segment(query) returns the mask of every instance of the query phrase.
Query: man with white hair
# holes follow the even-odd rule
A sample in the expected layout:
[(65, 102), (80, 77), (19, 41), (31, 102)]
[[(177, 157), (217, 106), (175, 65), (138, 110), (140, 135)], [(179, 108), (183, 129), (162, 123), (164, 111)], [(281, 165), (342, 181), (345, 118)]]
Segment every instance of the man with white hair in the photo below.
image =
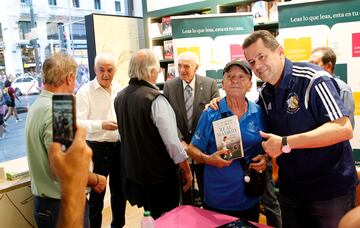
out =
[[(77, 119), (79, 125), (87, 128), (87, 135), (86, 139), (89, 146), (93, 151), (94, 172), (105, 176), (109, 176), (109, 183), (111, 195), (112, 219), (111, 227), (123, 227), (125, 224), (125, 213), (126, 201), (121, 187), (122, 173), (120, 167), (120, 144), (115, 112), (113, 103), (117, 94), (120, 89), (112, 83), (116, 70), (116, 59), (113, 53), (109, 52), (101, 52), (96, 56), (94, 67), (96, 78), (81, 87), (77, 93)], [(92, 228), (100, 228), (102, 223), (102, 214), (105, 191), (100, 193), (92, 191), (89, 198), (90, 218), (90, 224)]]
[(179, 182), (177, 176), (177, 165), (183, 174), (183, 190), (186, 191), (191, 187), (192, 181), (192, 176), (190, 168), (187, 162), (188, 157), (179, 140), (177, 135), (175, 114), (166, 98), (161, 94), (159, 90), (155, 85), (160, 68), (160, 65), (155, 53), (148, 49), (141, 49), (132, 56), (129, 66), (129, 86), (120, 92), (115, 99), (115, 108), (120, 135), (122, 140), (121, 147), (121, 161), (123, 166), (125, 183), (124, 190), (127, 199), (132, 205), (143, 206), (146, 211), (151, 211), (151, 215), (156, 219), (166, 212), (171, 210), (179, 205)]
[[(171, 105), (175, 111), (179, 137), (186, 151), (191, 140), (201, 114), (206, 105), (214, 98), (219, 96), (219, 93), (216, 80), (195, 74), (199, 66), (198, 56), (192, 52), (186, 52), (180, 54), (178, 58), (178, 64), (177, 66), (180, 77), (167, 81), (164, 86), (164, 95), (168, 98)], [(201, 201), (203, 201), (203, 180), (204, 164), (193, 164), (195, 165), (191, 168), (195, 170), (197, 182), (199, 189)], [(183, 192), (182, 200), (182, 204), (194, 204), (190, 190), (187, 194)]]

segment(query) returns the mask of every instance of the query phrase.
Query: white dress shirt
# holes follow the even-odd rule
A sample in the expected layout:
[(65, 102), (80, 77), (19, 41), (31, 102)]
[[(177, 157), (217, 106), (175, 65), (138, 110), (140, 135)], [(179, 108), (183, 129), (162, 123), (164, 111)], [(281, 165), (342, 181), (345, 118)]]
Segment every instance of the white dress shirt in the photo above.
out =
[(192, 89), (192, 94), (195, 95), (195, 85), (196, 75), (195, 75), (191, 82), (188, 84), (187, 82), (183, 80), (182, 79), (183, 91), (185, 91), (186, 86), (189, 85)]
[(166, 147), (167, 151), (175, 164), (182, 162), (188, 158), (188, 157), (178, 137), (177, 131), (177, 127), (175, 114), (171, 106), (165, 97), (160, 95), (152, 102), (151, 109), (151, 116), (154, 123), (158, 129), (161, 137)]
[(101, 87), (96, 78), (84, 85), (79, 89), (76, 95), (76, 102), (77, 120), (77, 124), (86, 128), (87, 132), (87, 136), (86, 139), (90, 141), (107, 142), (114, 142), (118, 141), (120, 137), (118, 130), (111, 131), (102, 129), (102, 121), (117, 121), (115, 112), (114, 107), (114, 100), (116, 96), (120, 89), (113, 84), (111, 88), (111, 94)]

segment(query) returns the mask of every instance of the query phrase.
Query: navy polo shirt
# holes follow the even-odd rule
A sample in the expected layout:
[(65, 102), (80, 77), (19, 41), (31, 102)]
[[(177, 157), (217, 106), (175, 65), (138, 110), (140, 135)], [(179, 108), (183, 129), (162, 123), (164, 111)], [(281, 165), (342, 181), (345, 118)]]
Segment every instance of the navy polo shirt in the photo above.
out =
[[(234, 160), (229, 167), (219, 168), (209, 165), (205, 165), (204, 174), (204, 196), (206, 204), (217, 209), (237, 211), (252, 208), (260, 199), (260, 197), (247, 197), (244, 191), (244, 173), (238, 160)], [(250, 162), (252, 158), (261, 153), (264, 153), (261, 144), (262, 139), (259, 133), (260, 130), (265, 130), (264, 116), (261, 107), (252, 102), (248, 102), (248, 111), (240, 118), (239, 122), (241, 133), (244, 152), (246, 161)], [(228, 116), (233, 115), (226, 103), (226, 99), (224, 97), (219, 104), (220, 109), (216, 111), (212, 109), (208, 109), (202, 113), (193, 137), (191, 143), (203, 152), (209, 155), (217, 151), (212, 122), (222, 118), (222, 113), (228, 114)]]
[[(265, 111), (267, 115), (270, 132), (282, 136), (287, 136), (312, 130), (320, 126), (325, 123), (338, 119), (344, 116), (349, 116), (349, 112), (344, 106), (339, 95), (339, 89), (333, 78), (319, 67), (312, 64), (304, 63), (294, 63), (286, 59), (281, 84), (276, 88), (266, 82), (261, 89), (258, 103)], [(304, 149), (294, 149), (290, 154), (282, 154), (276, 159), (279, 166), (279, 178), (280, 192), (285, 195), (295, 200), (312, 201), (325, 200), (344, 195), (354, 190), (357, 182), (357, 178), (351, 146), (348, 140), (340, 143), (325, 147)]]

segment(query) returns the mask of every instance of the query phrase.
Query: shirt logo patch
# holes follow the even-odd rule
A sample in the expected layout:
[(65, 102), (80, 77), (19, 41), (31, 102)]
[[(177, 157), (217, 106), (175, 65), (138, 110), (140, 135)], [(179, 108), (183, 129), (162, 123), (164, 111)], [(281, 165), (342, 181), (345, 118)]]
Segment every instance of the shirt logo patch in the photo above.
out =
[(297, 94), (295, 93), (290, 93), (288, 96), (286, 103), (287, 103), (287, 112), (290, 113), (296, 113), (299, 109), (299, 99)]

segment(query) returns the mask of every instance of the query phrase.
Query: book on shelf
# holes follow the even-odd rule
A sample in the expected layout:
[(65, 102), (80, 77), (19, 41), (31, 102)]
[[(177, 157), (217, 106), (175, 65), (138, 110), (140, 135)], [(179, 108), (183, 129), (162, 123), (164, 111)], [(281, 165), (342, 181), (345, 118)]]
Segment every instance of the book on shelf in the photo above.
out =
[(258, 23), (265, 23), (269, 21), (268, 12), (268, 2), (266, 1), (258, 1), (252, 3), (252, 12), (255, 24)]
[(162, 67), (160, 67), (159, 73), (157, 78), (156, 83), (164, 83), (165, 81), (165, 69)]
[(237, 13), (246, 12), (251, 12), (251, 5), (246, 3), (244, 3), (242, 4), (235, 7), (237, 8), (235, 8)]
[(173, 44), (172, 40), (166, 40), (163, 42), (164, 46), (164, 58), (165, 60), (169, 60), (173, 59)]
[(166, 17), (162, 17), (162, 35), (165, 36), (171, 36), (172, 34), (171, 20), (170, 16), (164, 16)]
[(157, 56), (158, 60), (163, 60), (164, 58), (163, 54), (164, 50), (164, 47), (162, 46), (153, 46), (152, 49), (156, 56)]
[(150, 37), (151, 38), (158, 37), (162, 36), (162, 23), (158, 23), (154, 22), (156, 23), (152, 23), (151, 22), (149, 31)]
[(176, 73), (175, 64), (173, 63), (169, 63), (167, 66), (167, 75), (166, 80), (170, 80), (174, 78), (175, 78)]
[(282, 2), (282, 0), (272, 0), (268, 2), (269, 20), (271, 22), (277, 22), (278, 20), (278, 3)]
[(228, 160), (238, 159), (239, 158), (244, 157), (244, 153), (243, 148), (240, 128), (237, 116), (233, 115), (228, 117), (217, 120), (212, 123), (214, 132), (217, 149), (218, 150), (228, 149), (229, 153), (222, 156), (223, 159)]

